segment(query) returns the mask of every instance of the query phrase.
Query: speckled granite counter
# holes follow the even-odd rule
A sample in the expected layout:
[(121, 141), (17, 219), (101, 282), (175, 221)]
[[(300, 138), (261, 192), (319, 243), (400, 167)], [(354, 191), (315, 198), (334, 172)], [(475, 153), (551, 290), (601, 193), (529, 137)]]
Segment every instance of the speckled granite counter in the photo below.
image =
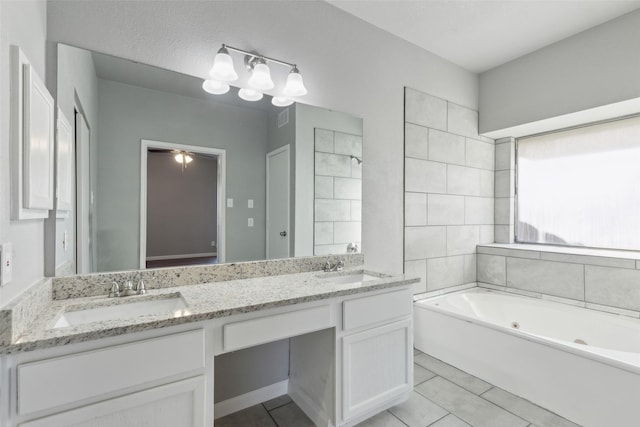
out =
[[(319, 271), (242, 279), (152, 289), (145, 295), (120, 298), (110, 298), (98, 296), (53, 300), (38, 315), (12, 342), (0, 346), (0, 354), (8, 354), (92, 340), (112, 336), (216, 318), (266, 309), (400, 286), (414, 283), (419, 279), (411, 279), (400, 276), (393, 277), (367, 272), (380, 278), (363, 282), (339, 283), (330, 278), (363, 272), (362, 268), (339, 272), (327, 273)], [(176, 314), (170, 313), (140, 316), (133, 318), (104, 321), (53, 329), (53, 325), (63, 312), (119, 304), (129, 304), (151, 299), (160, 299), (169, 297), (182, 298), (187, 308)]]

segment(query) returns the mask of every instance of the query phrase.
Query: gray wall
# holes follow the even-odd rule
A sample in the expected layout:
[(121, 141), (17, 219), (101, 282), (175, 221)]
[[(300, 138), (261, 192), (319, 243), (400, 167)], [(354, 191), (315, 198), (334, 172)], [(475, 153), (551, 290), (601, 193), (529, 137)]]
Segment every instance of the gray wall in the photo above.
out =
[(149, 152), (147, 159), (147, 242), (146, 253), (147, 257), (214, 253), (216, 249), (210, 243), (217, 240), (217, 158), (193, 154), (194, 160), (182, 171), (181, 165), (175, 161), (173, 153)]
[(19, 45), (39, 76), (45, 81), (45, 43), (47, 31), (47, 1), (20, 2), (1, 1), (0, 7), (0, 91), (4, 95), (0, 97), (0, 242), (13, 242), (13, 280), (8, 284), (0, 287), (0, 306), (4, 305), (44, 276), (44, 220), (10, 221), (11, 192), (10, 187), (10, 173), (12, 166), (10, 160), (10, 99), (9, 95), (10, 85), (10, 45)]
[[(97, 140), (97, 112), (98, 82), (92, 57), (89, 52), (60, 44), (57, 48), (58, 56), (57, 91), (56, 98), (57, 104), (74, 130), (74, 113), (76, 101), (76, 96), (80, 103), (90, 130), (90, 144), (94, 144)], [(76, 242), (75, 205), (66, 218), (58, 219), (56, 226), (55, 265), (57, 270), (70, 262), (75, 273), (75, 250)], [(67, 236), (67, 250), (65, 251), (62, 246), (63, 238), (65, 231)], [(95, 165), (95, 150), (92, 151), (93, 159), (92, 165)], [(75, 181), (73, 189), (75, 195)], [(95, 181), (93, 185), (95, 189)]]
[(640, 9), (563, 40), (486, 72), (480, 76), (480, 131), (484, 133), (631, 99), (640, 97), (640, 86), (639, 82), (640, 64)]
[(415, 293), (426, 292), (468, 284), (476, 285), (476, 244), (494, 242), (494, 170), (495, 148), (493, 141), (478, 135), (478, 112), (473, 110), (407, 87), (405, 105), (405, 274), (422, 278), (414, 288)]
[[(119, 2), (103, 1), (81, 2), (53, 1), (48, 4), (49, 16), (49, 40), (62, 42), (205, 78), (211, 67), (216, 48), (222, 43), (258, 51), (270, 56), (296, 62), (304, 77), (309, 94), (302, 98), (303, 102), (348, 113), (364, 119), (363, 220), (363, 246), (366, 252), (365, 266), (382, 271), (400, 273), (403, 269), (402, 249), (403, 245), (403, 86), (410, 86), (473, 109), (477, 108), (478, 76), (321, 1), (299, 2), (264, 1), (169, 2)], [(284, 79), (287, 70), (274, 71), (274, 79)]]
[[(265, 259), (265, 157), (267, 142), (267, 115), (259, 110), (222, 105), (218, 103), (131, 86), (99, 79), (98, 174), (97, 202), (98, 210), (98, 233), (97, 242), (99, 271), (108, 271), (138, 268), (139, 261), (140, 169), (140, 140), (145, 139), (189, 145), (227, 149), (226, 198), (234, 198), (234, 207), (226, 210), (226, 261)], [(254, 228), (247, 228), (247, 220), (250, 216), (254, 218)], [(247, 199), (254, 199), (254, 209), (247, 209)]]

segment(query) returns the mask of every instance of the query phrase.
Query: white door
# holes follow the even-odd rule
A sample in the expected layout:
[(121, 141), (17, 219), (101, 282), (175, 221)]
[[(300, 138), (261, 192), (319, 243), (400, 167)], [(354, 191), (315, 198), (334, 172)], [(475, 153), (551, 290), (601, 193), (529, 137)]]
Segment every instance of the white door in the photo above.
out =
[(90, 138), (90, 132), (88, 126), (84, 117), (81, 113), (76, 111), (76, 210), (77, 214), (76, 227), (76, 234), (77, 238), (76, 247), (76, 262), (78, 274), (91, 273), (91, 257), (90, 208), (90, 152), (89, 148)]
[(290, 153), (289, 144), (266, 154), (266, 161), (267, 186), (266, 193), (266, 255), (267, 259), (277, 259), (290, 257)]

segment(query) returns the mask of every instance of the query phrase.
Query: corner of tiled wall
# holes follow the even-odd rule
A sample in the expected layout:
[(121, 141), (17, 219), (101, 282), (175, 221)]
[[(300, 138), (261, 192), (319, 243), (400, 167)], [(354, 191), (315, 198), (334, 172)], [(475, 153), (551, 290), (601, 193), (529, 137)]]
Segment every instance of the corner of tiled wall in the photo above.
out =
[(404, 264), (405, 274), (420, 277), (421, 281), (414, 287), (414, 293), (423, 293), (476, 283), (476, 245), (494, 242), (494, 209), (495, 165), (496, 158), (494, 141), (478, 135), (478, 112), (474, 110), (410, 88), (405, 88), (405, 191)]
[(515, 206), (515, 138), (504, 138), (496, 140), (495, 145), (495, 243), (514, 243)]

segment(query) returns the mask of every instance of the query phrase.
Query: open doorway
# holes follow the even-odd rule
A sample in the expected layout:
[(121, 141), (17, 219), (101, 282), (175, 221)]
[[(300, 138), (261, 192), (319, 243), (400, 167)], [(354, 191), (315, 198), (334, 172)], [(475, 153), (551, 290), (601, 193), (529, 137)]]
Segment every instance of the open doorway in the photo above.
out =
[(224, 182), (225, 150), (154, 141), (142, 140), (141, 177), (141, 211), (140, 268), (149, 268), (224, 263)]

